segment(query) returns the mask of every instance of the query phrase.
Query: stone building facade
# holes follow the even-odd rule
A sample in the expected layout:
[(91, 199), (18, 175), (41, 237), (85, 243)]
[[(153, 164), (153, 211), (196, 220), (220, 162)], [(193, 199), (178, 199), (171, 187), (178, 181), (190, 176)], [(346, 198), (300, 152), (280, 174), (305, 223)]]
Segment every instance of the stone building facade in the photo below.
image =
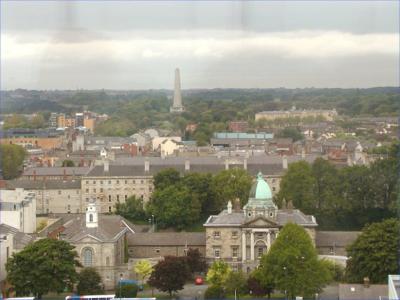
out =
[(119, 216), (99, 214), (95, 201), (91, 200), (88, 204), (85, 214), (64, 215), (61, 225), (57, 226), (50, 232), (46, 235), (50, 237), (65, 240), (74, 246), (78, 254), (80, 261), (84, 267), (93, 267), (97, 269), (102, 277), (102, 281), (106, 290), (114, 289), (117, 284), (120, 277), (129, 278), (128, 259), (128, 236), (134, 233), (133, 225), (123, 218)]
[(73, 180), (42, 180), (38, 181), (28, 180), (15, 180), (6, 182), (9, 188), (23, 188), (36, 194), (36, 214), (59, 213), (80, 213), (85, 211), (86, 205), (82, 203), (81, 192), (81, 180), (71, 179)]
[(230, 201), (228, 204), (227, 209), (222, 211), (219, 215), (210, 216), (204, 225), (206, 229), (206, 258), (209, 263), (221, 259), (229, 263), (234, 270), (241, 269), (247, 273), (256, 268), (262, 255), (268, 251), (279, 234), (279, 230), (287, 223), (291, 222), (303, 226), (309, 234), (315, 244), (315, 230), (317, 226), (316, 219), (312, 216), (304, 215), (301, 211), (294, 209), (278, 209), (272, 200), (272, 193), (268, 183), (264, 180), (263, 175), (259, 173), (256, 180), (251, 189), (248, 203), (242, 209), (238, 206), (234, 207)]

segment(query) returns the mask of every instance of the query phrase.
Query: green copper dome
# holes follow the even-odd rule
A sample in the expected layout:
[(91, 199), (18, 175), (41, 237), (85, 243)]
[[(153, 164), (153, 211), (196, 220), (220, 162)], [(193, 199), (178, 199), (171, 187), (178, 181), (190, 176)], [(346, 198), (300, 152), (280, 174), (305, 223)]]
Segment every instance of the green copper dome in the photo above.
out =
[(262, 200), (263, 199), (272, 199), (272, 193), (270, 188), (268, 184), (264, 179), (262, 173), (258, 173), (256, 182), (252, 185), (249, 196), (250, 198)]

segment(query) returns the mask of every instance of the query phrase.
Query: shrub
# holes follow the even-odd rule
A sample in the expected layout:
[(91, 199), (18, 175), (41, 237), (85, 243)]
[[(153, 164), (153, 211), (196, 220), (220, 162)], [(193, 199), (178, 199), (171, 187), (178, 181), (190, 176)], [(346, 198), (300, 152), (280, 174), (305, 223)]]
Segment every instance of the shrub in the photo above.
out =
[(115, 298), (136, 298), (138, 291), (138, 286), (135, 284), (124, 284), (122, 285), (117, 287), (115, 295)]
[(224, 296), (224, 291), (222, 287), (218, 285), (210, 285), (205, 292), (204, 297), (206, 299), (223, 299), (225, 295)]

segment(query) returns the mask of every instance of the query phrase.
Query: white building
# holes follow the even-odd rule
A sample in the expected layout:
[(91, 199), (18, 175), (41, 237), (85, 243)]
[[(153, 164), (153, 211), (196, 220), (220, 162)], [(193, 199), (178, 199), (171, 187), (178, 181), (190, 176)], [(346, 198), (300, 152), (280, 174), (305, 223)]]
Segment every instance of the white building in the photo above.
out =
[(3, 223), (13, 227), (22, 232), (27, 233), (32, 233), (36, 231), (36, 196), (34, 192), (27, 191), (22, 188), (17, 188), (14, 190), (0, 190), (0, 217), (1, 223)]
[(172, 155), (181, 148), (183, 147), (183, 146), (182, 142), (171, 139), (166, 139), (168, 140), (164, 140), (160, 145), (160, 150), (162, 158), (163, 157)]
[(177, 142), (181, 142), (182, 141), (181, 137), (177, 136), (172, 136), (174, 137), (157, 137), (153, 138), (152, 143), (152, 147), (153, 151), (156, 151), (160, 149), (160, 146), (164, 141), (169, 140), (173, 140)]
[(0, 224), (0, 281), (1, 291), (3, 291), (4, 281), (6, 277), (7, 273), (5, 267), (8, 259), (12, 254), (21, 250), (29, 243), (32, 241), (32, 237), (26, 234), (22, 233), (15, 228), (5, 224)]

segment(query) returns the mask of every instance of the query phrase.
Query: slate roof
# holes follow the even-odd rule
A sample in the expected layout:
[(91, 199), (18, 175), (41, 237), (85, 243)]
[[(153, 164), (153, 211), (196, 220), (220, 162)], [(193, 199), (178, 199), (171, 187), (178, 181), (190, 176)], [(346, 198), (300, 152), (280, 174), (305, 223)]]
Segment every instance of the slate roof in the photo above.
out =
[(317, 231), (316, 234), (316, 245), (319, 247), (333, 247), (334, 244), (337, 247), (346, 247), (354, 242), (361, 233), (362, 232), (356, 231)]
[(137, 233), (128, 237), (128, 242), (129, 246), (186, 246), (184, 245), (193, 246), (206, 246), (206, 236), (205, 232), (158, 232), (156, 233)]
[[(204, 225), (207, 226), (236, 226), (238, 227), (245, 223), (249, 222), (251, 219), (247, 218), (244, 214), (242, 210), (238, 211), (232, 211), (232, 213), (228, 214), (227, 210), (223, 210), (219, 215), (210, 216)], [(281, 226), (284, 226), (285, 224), (290, 222), (305, 226), (309, 226), (313, 227), (317, 225), (315, 218), (312, 216), (303, 214), (300, 210), (294, 209), (292, 210), (287, 209), (283, 210), (278, 210), (277, 215), (275, 220), (270, 220), (277, 223)]]
[(35, 170), (37, 176), (63, 176), (64, 174), (64, 169), (65, 171), (65, 175), (70, 176), (74, 175), (79, 176), (85, 175), (89, 172), (90, 168), (91, 167), (35, 167), (24, 170), (22, 176), (33, 176)]
[[(139, 157), (119, 158), (109, 165), (109, 172), (104, 172), (103, 166), (96, 166), (88, 172), (87, 176), (92, 176), (96, 177), (105, 176), (151, 176), (166, 168), (174, 168), (184, 175), (185, 171), (185, 162), (189, 160), (190, 166), (189, 172), (212, 173), (216, 173), (225, 169), (225, 161), (229, 161), (229, 168), (244, 168), (244, 158), (232, 157), (227, 157), (219, 158), (215, 156), (210, 156), (206, 157), (168, 157), (164, 158), (156, 157)], [(277, 155), (272, 156), (268, 155), (261, 155), (257, 156), (250, 156), (247, 160), (247, 171), (253, 176), (261, 172), (265, 175), (280, 175), (284, 173), (282, 162), (282, 157)], [(299, 161), (303, 159), (300, 155), (287, 156), (288, 163)], [(304, 160), (312, 163), (319, 155), (307, 155)], [(150, 163), (149, 171), (145, 173), (144, 166), (146, 160)]]
[(90, 228), (86, 227), (86, 223), (85, 214), (74, 214), (73, 218), (70, 218), (63, 223), (61, 232), (62, 234), (62, 238), (71, 242), (75, 242), (79, 240), (87, 235), (89, 235), (103, 242), (110, 242), (115, 241), (118, 236), (124, 232), (130, 229), (135, 232), (133, 225), (122, 217), (121, 216), (111, 215), (98, 214), (98, 227), (94, 228)]
[(81, 189), (81, 180), (44, 180), (46, 181), (40, 180), (35, 181), (33, 180), (26, 180), (23, 179), (19, 180), (11, 180), (6, 182), (7, 189), (23, 188), (27, 190), (45, 189), (49, 190), (54, 189), (60, 190), (69, 189)]
[(10, 234), (14, 236), (13, 241), (13, 247), (16, 249), (22, 249), (27, 245), (33, 241), (33, 237), (29, 235), (19, 231), (19, 230), (13, 227), (3, 223), (1, 224), (0, 225), (0, 234), (2, 235), (6, 235)]

